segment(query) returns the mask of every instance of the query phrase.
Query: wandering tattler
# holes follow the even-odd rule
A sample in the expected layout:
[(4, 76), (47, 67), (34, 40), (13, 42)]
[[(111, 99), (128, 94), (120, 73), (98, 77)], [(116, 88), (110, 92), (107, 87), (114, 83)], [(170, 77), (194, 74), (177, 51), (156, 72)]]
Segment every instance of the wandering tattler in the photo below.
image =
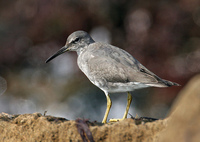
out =
[(95, 42), (90, 36), (87, 32), (81, 31), (76, 31), (70, 35), (67, 39), (65, 46), (63, 47), (57, 52), (46, 60), (46, 63), (53, 59), (59, 55), (67, 51), (76, 51), (78, 55), (77, 63), (82, 72), (86, 75), (91, 82), (98, 87), (105, 93), (107, 100), (107, 107), (102, 123), (106, 123), (107, 119), (112, 103), (110, 98), (109, 93), (124, 92), (128, 92), (127, 106), (124, 115), (122, 119), (113, 119), (109, 121), (118, 121), (127, 118), (128, 111), (132, 100), (132, 96), (129, 92), (133, 91), (136, 89), (148, 87), (152, 86), (155, 87), (160, 87), (179, 86), (179, 84), (169, 81), (162, 79), (150, 71), (132, 56), (127, 52), (117, 47), (105, 43)]

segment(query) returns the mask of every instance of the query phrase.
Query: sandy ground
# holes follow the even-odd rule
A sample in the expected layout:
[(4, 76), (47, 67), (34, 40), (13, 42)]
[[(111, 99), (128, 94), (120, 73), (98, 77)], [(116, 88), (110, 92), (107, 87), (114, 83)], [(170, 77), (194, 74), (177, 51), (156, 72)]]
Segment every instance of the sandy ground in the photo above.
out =
[(18, 115), (12, 115), (4, 113), (0, 113), (0, 142), (22, 142), (20, 141), (28, 142), (66, 142), (70, 141), (75, 142), (87, 141), (94, 142), (92, 141), (123, 142), (129, 141), (136, 142), (200, 142), (200, 74), (191, 80), (182, 90), (179, 94), (171, 110), (171, 112), (167, 118), (163, 120), (154, 120), (147, 118), (138, 118), (136, 119), (132, 118), (119, 122), (107, 124), (104, 124), (96, 122), (90, 122), (87, 120), (78, 119), (76, 120), (70, 121), (64, 118), (60, 118), (51, 116), (45, 116), (39, 113)]

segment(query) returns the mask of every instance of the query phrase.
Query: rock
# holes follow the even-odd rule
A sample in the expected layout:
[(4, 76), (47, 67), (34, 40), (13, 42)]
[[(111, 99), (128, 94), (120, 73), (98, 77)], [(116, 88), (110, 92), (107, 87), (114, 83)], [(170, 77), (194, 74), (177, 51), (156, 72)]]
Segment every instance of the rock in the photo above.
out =
[(158, 137), (157, 142), (200, 142), (200, 75), (199, 75), (195, 77), (188, 83), (188, 84), (179, 94), (179, 95), (174, 104), (171, 111), (167, 128), (162, 132), (159, 135), (159, 139)]
[(108, 124), (104, 124), (95, 122), (90, 122), (87, 120), (77, 119), (76, 121), (72, 120), (70, 121), (64, 118), (42, 115), (39, 113), (30, 114), (14, 115), (3, 113), (0, 114), (0, 141), (5, 142), (23, 142), (33, 142), (37, 141), (60, 142), (73, 141), (77, 142), (82, 141), (87, 141), (94, 142), (92, 141), (107, 142), (113, 141), (118, 142), (130, 142), (128, 141), (137, 142), (198, 142), (200, 139), (200, 74), (190, 81), (188, 85), (181, 91), (174, 104), (171, 111), (169, 117), (163, 120), (157, 120), (145, 118), (136, 118), (134, 119), (130, 118), (123, 121)]
[[(63, 142), (68, 141), (83, 141), (77, 128), (77, 121), (69, 121), (65, 119), (49, 116), (43, 116), (39, 113), (29, 114), (16, 115), (12, 115), (1, 113), (0, 116), (0, 141), (8, 142), (13, 141), (17, 142), (24, 141), (55, 141)], [(151, 123), (143, 123), (137, 126), (135, 120), (130, 118), (120, 122), (109, 124), (93, 123), (86, 121), (89, 127), (88, 127), (92, 134), (94, 141), (117, 141), (115, 142), (124, 141), (152, 141), (157, 135), (157, 133), (164, 129), (166, 125), (167, 120), (161, 120), (155, 121)]]

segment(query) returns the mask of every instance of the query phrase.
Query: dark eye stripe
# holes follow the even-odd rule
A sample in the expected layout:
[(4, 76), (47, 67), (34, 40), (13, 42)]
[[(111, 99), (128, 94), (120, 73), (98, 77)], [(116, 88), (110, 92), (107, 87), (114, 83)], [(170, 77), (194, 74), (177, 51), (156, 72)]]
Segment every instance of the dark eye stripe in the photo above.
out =
[(76, 43), (81, 39), (77, 37), (76, 39), (71, 42)]
[(145, 72), (145, 71), (142, 67), (140, 70), (141, 72)]

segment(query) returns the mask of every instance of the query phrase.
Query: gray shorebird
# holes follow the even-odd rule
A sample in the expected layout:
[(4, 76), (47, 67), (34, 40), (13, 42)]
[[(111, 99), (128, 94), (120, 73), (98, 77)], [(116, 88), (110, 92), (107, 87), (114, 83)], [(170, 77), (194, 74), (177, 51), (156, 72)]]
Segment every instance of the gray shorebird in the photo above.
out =
[(100, 88), (105, 93), (107, 100), (107, 107), (102, 123), (106, 123), (107, 119), (112, 103), (109, 94), (119, 92), (128, 92), (127, 106), (124, 115), (122, 119), (113, 119), (109, 121), (118, 121), (127, 118), (128, 111), (131, 103), (132, 99), (130, 92), (140, 88), (151, 87), (160, 87), (179, 86), (179, 84), (169, 81), (162, 79), (150, 71), (132, 56), (124, 50), (109, 44), (99, 42), (95, 42), (87, 32), (81, 31), (76, 31), (71, 34), (67, 39), (65, 46), (63, 47), (53, 55), (46, 60), (46, 63), (63, 53), (69, 51), (76, 51), (78, 56), (77, 62), (79, 67), (81, 70), (93, 84)]

